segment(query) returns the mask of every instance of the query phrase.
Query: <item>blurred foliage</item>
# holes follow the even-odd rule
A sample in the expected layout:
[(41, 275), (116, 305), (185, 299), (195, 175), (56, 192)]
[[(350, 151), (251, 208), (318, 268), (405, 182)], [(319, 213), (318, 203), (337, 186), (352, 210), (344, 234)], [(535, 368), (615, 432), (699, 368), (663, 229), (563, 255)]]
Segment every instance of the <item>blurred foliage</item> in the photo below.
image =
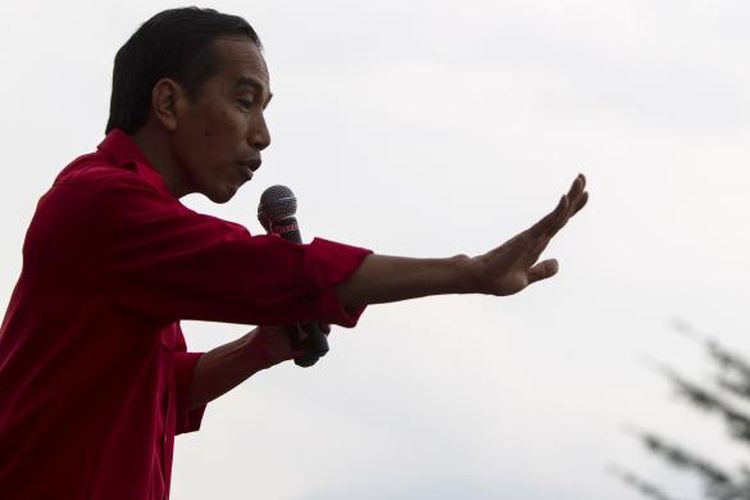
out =
[[(700, 334), (683, 323), (677, 323), (677, 329), (688, 338), (701, 343), (708, 357), (711, 373), (705, 383), (697, 383), (665, 365), (657, 364), (656, 369), (670, 384), (681, 398), (693, 409), (711, 417), (718, 417), (732, 440), (741, 449), (750, 451), (750, 414), (739, 407), (750, 402), (750, 363), (740, 354), (712, 339)], [(703, 486), (702, 496), (693, 497), (714, 500), (750, 500), (750, 465), (742, 462), (737, 464), (735, 470), (726, 470), (698, 452), (690, 450), (688, 446), (652, 432), (641, 430), (632, 430), (634, 435), (648, 451), (675, 468), (698, 477)], [(620, 467), (612, 467), (611, 472), (629, 486), (647, 498), (655, 500), (682, 500), (668, 494), (668, 487), (654, 484), (630, 470)]]

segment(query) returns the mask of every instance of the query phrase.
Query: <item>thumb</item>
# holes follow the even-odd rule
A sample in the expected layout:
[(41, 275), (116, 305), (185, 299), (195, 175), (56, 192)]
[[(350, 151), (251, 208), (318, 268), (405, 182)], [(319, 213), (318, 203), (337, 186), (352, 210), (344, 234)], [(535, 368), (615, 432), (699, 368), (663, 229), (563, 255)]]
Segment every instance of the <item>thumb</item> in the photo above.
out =
[(559, 265), (556, 259), (549, 259), (538, 263), (531, 267), (527, 273), (528, 282), (531, 283), (548, 278), (556, 274), (559, 269)]

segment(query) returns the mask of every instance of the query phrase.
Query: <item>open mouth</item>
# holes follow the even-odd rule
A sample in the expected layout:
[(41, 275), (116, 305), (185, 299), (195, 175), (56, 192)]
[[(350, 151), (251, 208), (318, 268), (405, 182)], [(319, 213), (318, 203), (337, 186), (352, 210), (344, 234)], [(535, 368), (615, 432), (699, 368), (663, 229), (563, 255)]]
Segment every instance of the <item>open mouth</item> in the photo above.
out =
[(244, 180), (247, 181), (251, 180), (254, 174), (254, 171), (260, 167), (261, 163), (261, 159), (253, 159), (239, 162), (241, 168), (241, 172)]

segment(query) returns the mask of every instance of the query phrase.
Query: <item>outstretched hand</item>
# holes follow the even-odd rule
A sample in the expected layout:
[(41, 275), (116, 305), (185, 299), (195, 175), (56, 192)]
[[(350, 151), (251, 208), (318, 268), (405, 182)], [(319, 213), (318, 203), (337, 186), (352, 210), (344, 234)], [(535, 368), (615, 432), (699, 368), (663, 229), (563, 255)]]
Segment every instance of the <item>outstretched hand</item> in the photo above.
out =
[(475, 272), (481, 293), (501, 296), (515, 294), (534, 282), (549, 278), (558, 272), (558, 263), (554, 258), (537, 262), (552, 238), (572, 217), (586, 205), (588, 194), (585, 190), (586, 180), (583, 174), (578, 175), (568, 192), (561, 199), (555, 209), (529, 228), (493, 250), (472, 259)]

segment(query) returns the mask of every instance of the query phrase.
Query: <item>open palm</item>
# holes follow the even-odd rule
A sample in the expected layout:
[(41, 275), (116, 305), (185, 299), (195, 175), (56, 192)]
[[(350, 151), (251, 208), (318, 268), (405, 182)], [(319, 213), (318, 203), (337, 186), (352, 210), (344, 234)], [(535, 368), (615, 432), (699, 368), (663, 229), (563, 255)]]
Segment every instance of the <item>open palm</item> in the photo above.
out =
[(566, 224), (568, 220), (584, 207), (588, 199), (588, 194), (585, 190), (586, 178), (581, 174), (576, 178), (567, 194), (562, 197), (556, 208), (531, 227), (494, 249), (476, 258), (478, 265), (478, 278), (485, 293), (496, 295), (511, 295), (523, 290), (531, 283), (551, 277), (558, 272), (558, 264), (556, 260), (550, 259), (538, 262), (542, 253), (554, 235)]

